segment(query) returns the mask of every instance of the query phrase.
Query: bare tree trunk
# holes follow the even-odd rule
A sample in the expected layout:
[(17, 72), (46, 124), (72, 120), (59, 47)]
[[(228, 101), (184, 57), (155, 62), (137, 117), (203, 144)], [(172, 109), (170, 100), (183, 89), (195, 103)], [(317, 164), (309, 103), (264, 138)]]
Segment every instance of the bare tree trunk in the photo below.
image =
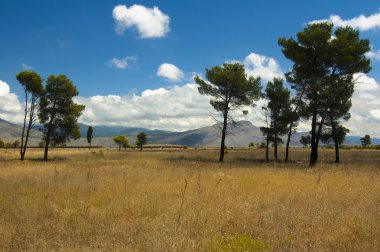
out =
[(24, 149), (24, 137), (26, 125), (27, 112), (28, 104), (28, 98), (27, 91), (25, 88), (25, 102), (24, 117), (22, 133), (21, 139), (20, 156), (20, 160), (23, 161), (24, 159), (25, 153), (23, 149)]
[(275, 134), (274, 145), (274, 155), (276, 163), (278, 161), (277, 152), (278, 154), (277, 141), (277, 134)]
[(269, 132), (268, 132), (266, 140), (266, 162), (269, 162)]
[(288, 163), (289, 157), (289, 152), (290, 142), (292, 133), (293, 123), (295, 122), (291, 122), (289, 126), (289, 129), (287, 137), (286, 147), (285, 162), (286, 163)]
[(311, 139), (311, 152), (310, 156), (309, 165), (310, 167), (314, 167), (317, 161), (318, 157), (318, 147), (316, 143), (316, 127), (317, 113), (315, 110), (313, 113), (312, 120)]
[(227, 111), (225, 111), (223, 115), (223, 124), (222, 135), (221, 142), (220, 153), (219, 162), (224, 162), (224, 158), (225, 150), (224, 151), (225, 145), (225, 141), (227, 126)]
[(336, 133), (336, 126), (332, 118), (333, 117), (330, 117), (332, 129), (332, 134), (335, 146), (335, 163), (340, 163), (339, 146), (339, 145)]

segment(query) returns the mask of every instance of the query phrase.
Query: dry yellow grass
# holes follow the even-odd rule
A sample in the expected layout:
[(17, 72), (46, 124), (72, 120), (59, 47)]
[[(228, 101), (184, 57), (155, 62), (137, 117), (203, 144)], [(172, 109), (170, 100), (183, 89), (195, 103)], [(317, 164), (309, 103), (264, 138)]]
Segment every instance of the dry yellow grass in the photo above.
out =
[(301, 162), (288, 165), (271, 163), (267, 164), (259, 161), (263, 156), (262, 150), (240, 151), (228, 151), (226, 164), (218, 164), (216, 151), (189, 150), (165, 152), (118, 152), (114, 150), (102, 150), (104, 155), (86, 150), (52, 150), (49, 156), (55, 160), (45, 163), (34, 159), (42, 156), (41, 150), (27, 152), (29, 160), (20, 163), (16, 151), (0, 151), (0, 251), (37, 250), (87, 251), (93, 250), (156, 251), (380, 251), (380, 154), (375, 151), (342, 151), (343, 164), (337, 166), (327, 161), (332, 160), (333, 151), (321, 152), (322, 162), (314, 170), (307, 169), (306, 159), (307, 152), (299, 148), (291, 153)]

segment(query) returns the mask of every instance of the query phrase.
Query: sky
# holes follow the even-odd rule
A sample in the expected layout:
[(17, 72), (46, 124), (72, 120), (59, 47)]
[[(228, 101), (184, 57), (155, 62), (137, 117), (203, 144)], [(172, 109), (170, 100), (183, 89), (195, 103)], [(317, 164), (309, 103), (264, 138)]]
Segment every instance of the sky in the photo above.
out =
[[(119, 125), (181, 131), (214, 124), (213, 110), (209, 103), (210, 98), (199, 94), (192, 78), (196, 75), (204, 76), (205, 69), (226, 62), (236, 61), (244, 64), (247, 74), (261, 77), (263, 86), (274, 77), (283, 77), (293, 64), (282, 55), (277, 38), (294, 36), (310, 22), (327, 21), (334, 23), (335, 27), (350, 25), (359, 30), (361, 37), (370, 40), (372, 50), (366, 55), (371, 59), (372, 71), (367, 74), (361, 74), (353, 99), (351, 119), (343, 124), (349, 128), (352, 135), (370, 134), (380, 138), (380, 2), (349, 0), (343, 2), (338, 0), (305, 1), (297, 0), (292, 1), (224, 0), (141, 1), (47, 0), (31, 1), (9, 0), (0, 2), (0, 118), (18, 123), (22, 121), (24, 99), (21, 86), (14, 76), (22, 70), (34, 70), (45, 79), (50, 75), (65, 74), (77, 87), (80, 95), (74, 100), (87, 106), (79, 121), (90, 125)], [(234, 115), (237, 120), (247, 120), (259, 127), (263, 122), (260, 109), (264, 101), (260, 100), (255, 108), (247, 108), (251, 112), (245, 116), (237, 110)], [(301, 122), (299, 130), (310, 130), (309, 122)]]

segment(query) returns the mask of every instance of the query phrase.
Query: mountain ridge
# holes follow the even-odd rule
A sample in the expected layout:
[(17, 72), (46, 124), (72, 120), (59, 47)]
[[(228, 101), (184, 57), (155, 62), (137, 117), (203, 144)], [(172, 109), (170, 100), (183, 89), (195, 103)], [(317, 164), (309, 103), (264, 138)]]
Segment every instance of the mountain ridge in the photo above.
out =
[[(154, 130), (138, 127), (112, 126), (101, 125), (97, 126), (93, 126), (94, 133), (93, 145), (108, 147), (116, 146), (112, 141), (112, 137), (118, 135), (125, 135), (129, 140), (130, 144), (134, 144), (138, 133), (143, 132), (147, 134), (149, 144), (167, 144), (182, 145), (194, 147), (216, 147), (220, 146), (221, 126), (221, 122), (213, 125), (186, 131), (178, 131)], [(226, 147), (247, 147), (250, 142), (259, 143), (264, 140), (259, 128), (248, 121), (239, 121), (234, 125), (228, 124), (228, 134), (226, 140)], [(22, 126), (7, 121), (0, 118), (0, 138), (5, 142), (13, 142), (21, 137)], [(87, 142), (86, 137), (88, 125), (79, 122), (80, 132), (82, 137), (78, 140), (73, 140), (67, 143), (68, 146), (86, 146)], [(40, 125), (36, 125), (31, 131), (30, 138), (30, 146), (37, 146), (42, 140), (42, 133), (39, 131)], [(360, 145), (360, 136), (347, 136), (344, 145)], [(291, 142), (291, 146), (300, 146), (299, 140), (301, 136), (309, 134), (306, 132), (298, 132), (293, 135)], [(380, 139), (372, 138), (372, 144), (380, 144)]]

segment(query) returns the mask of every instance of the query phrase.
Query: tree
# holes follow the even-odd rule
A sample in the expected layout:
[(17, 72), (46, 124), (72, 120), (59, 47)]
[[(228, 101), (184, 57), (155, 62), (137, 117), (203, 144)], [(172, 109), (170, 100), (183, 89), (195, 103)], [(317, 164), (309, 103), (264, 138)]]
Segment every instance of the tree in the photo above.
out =
[(304, 148), (311, 144), (311, 136), (309, 135), (305, 136), (301, 136), (300, 141), (300, 142), (303, 146), (303, 148)]
[(144, 146), (147, 142), (147, 137), (145, 133), (143, 132), (139, 133), (137, 136), (136, 145), (141, 148), (140, 149), (142, 152), (143, 148), (143, 144)]
[(49, 143), (52, 141), (56, 144), (63, 144), (71, 138), (76, 139), (80, 138), (79, 126), (77, 124), (77, 120), (80, 116), (85, 108), (85, 106), (74, 103), (72, 98), (78, 95), (78, 91), (72, 82), (64, 75), (50, 75), (46, 82), (46, 86), (40, 100), (40, 105), (39, 118), (44, 127), (42, 128), (45, 142), (44, 161), (48, 160)]
[[(283, 80), (279, 78), (274, 78), (273, 81), (268, 82), (267, 86), (265, 90), (265, 97), (268, 101), (268, 102), (264, 109), (265, 109), (268, 123), (266, 128), (261, 127), (261, 131), (266, 135), (267, 143), (267, 151), (268, 149), (269, 140), (273, 143), (274, 149), (274, 155), (275, 161), (278, 161), (278, 144), (282, 142), (281, 136), (287, 133), (287, 127), (289, 123), (289, 116), (292, 112), (291, 107), (290, 92), (285, 88), (283, 84)], [(268, 160), (268, 154), (267, 156), (267, 162)]]
[(334, 122), (334, 124), (326, 123), (326, 127), (325, 125), (323, 128), (321, 136), (321, 139), (324, 144), (329, 145), (332, 140), (334, 142), (335, 152), (335, 163), (339, 163), (340, 161), (339, 147), (342, 145), (345, 139), (345, 137), (349, 131), (350, 130), (341, 125), (338, 125), (338, 122)]
[(129, 147), (129, 143), (128, 139), (124, 136), (123, 135), (119, 135), (117, 136), (116, 136), (112, 138), (114, 142), (118, 145), (119, 149), (120, 152), (121, 148), (121, 147), (125, 148)]
[(20, 141), (18, 140), (16, 140), (12, 145), (13, 148), (19, 148), (20, 146)]
[[(292, 83), (292, 88), (303, 91), (304, 108), (303, 115), (307, 119), (311, 118), (311, 143), (310, 166), (314, 166), (318, 159), (318, 148), (322, 132), (323, 126), (327, 121), (336, 121), (346, 116), (353, 90), (355, 82), (353, 75), (360, 72), (367, 73), (370, 69), (370, 61), (364, 56), (370, 49), (368, 40), (360, 40), (358, 32), (349, 27), (339, 28), (334, 32), (335, 38), (332, 35), (332, 31), (333, 25), (328, 23), (315, 23), (309, 25), (302, 31), (297, 34), (297, 40), (291, 38), (287, 39), (283, 38), (279, 38), (279, 43), (285, 56), (294, 62), (291, 72), (286, 74), (287, 81)], [(344, 92), (341, 96), (340, 91)]]
[(91, 144), (93, 137), (93, 127), (91, 126), (89, 126), (87, 132), (87, 141), (89, 144), (89, 149), (91, 149)]
[(35, 109), (38, 105), (38, 102), (43, 91), (42, 80), (40, 76), (36, 73), (32, 71), (21, 71), (16, 75), (16, 79), (18, 80), (22, 87), (25, 95), (25, 99), (24, 116), (22, 132), (21, 137), (20, 158), (22, 161), (25, 159), (25, 155), (28, 143), (29, 136), (30, 130), (36, 118)]
[(360, 138), (360, 140), (362, 144), (363, 147), (368, 148), (371, 144), (371, 140), (370, 135), (366, 135), (362, 138)]
[(212, 97), (210, 103), (218, 113), (222, 114), (223, 122), (221, 138), (219, 163), (224, 161), (224, 152), (225, 140), (227, 132), (227, 124), (234, 121), (230, 114), (231, 111), (239, 109), (244, 106), (251, 106), (255, 100), (259, 100), (261, 91), (260, 78), (249, 77), (248, 79), (245, 73), (244, 66), (238, 63), (224, 63), (223, 66), (215, 66), (210, 69), (206, 69), (206, 77), (208, 81), (204, 81), (198, 75), (194, 79), (198, 86), (198, 92), (203, 95), (208, 95)]
[(4, 142), (0, 139), (0, 148), (4, 148), (5, 146)]

